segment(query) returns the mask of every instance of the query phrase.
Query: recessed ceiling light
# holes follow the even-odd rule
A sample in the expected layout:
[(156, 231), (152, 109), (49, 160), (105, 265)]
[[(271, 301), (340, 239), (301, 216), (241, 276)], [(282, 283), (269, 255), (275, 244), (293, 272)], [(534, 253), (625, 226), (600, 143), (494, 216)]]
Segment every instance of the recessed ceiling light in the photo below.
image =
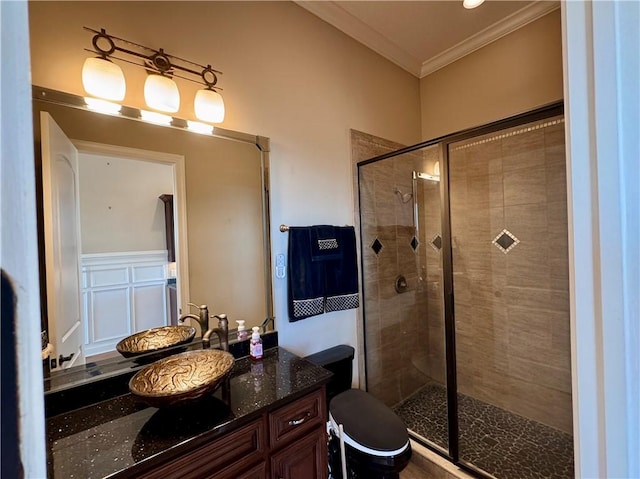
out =
[(464, 8), (468, 9), (472, 9), (477, 7), (483, 3), (484, 3), (484, 0), (463, 0), (463, 4)]

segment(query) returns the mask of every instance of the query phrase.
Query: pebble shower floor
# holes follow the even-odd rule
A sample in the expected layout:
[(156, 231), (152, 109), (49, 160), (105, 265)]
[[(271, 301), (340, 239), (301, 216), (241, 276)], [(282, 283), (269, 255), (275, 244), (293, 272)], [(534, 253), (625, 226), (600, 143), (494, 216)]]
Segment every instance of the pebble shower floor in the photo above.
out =
[[(574, 477), (573, 447), (573, 439), (571, 435), (459, 393), (458, 398), (459, 429), (461, 433), (459, 447), (461, 460), (471, 464), (499, 479), (568, 479)], [(428, 384), (398, 405), (395, 410), (411, 431), (446, 449), (447, 445), (447, 414), (446, 391), (444, 387), (434, 384)]]

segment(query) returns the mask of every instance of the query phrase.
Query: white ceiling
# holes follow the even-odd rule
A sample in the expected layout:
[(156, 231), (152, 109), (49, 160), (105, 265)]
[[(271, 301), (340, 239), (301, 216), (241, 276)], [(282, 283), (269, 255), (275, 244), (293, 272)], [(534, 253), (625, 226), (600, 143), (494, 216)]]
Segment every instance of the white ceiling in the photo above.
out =
[(299, 5), (403, 68), (420, 78), (525, 25), (559, 7), (559, 1), (525, 1), (489, 0), (471, 11), (464, 8), (461, 0), (383, 1), (367, 0), (353, 1), (296, 1)]

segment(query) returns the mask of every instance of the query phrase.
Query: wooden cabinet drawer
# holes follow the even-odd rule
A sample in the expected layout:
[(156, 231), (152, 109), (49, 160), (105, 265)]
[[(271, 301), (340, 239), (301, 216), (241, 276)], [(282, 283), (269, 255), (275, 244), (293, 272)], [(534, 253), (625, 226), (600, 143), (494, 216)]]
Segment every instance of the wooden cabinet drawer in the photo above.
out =
[(327, 453), (327, 448), (325, 435), (323, 431), (318, 431), (308, 435), (284, 448), (271, 457), (271, 479), (324, 479), (328, 476)]
[[(264, 458), (266, 453), (266, 422), (261, 418), (228, 434), (176, 459), (141, 476), (146, 479), (200, 479), (208, 477), (225, 478), (246, 477), (238, 474)], [(246, 476), (250, 477), (261, 477), (259, 476)]]
[(324, 423), (326, 420), (324, 389), (321, 389), (287, 405), (282, 407), (269, 414), (269, 426), (270, 444), (271, 448), (276, 448), (281, 446), (296, 438), (301, 436), (315, 428), (319, 428), (324, 431)]
[[(236, 476), (230, 479), (268, 479), (267, 470), (267, 462), (263, 462)], [(217, 475), (215, 479), (218, 479)]]

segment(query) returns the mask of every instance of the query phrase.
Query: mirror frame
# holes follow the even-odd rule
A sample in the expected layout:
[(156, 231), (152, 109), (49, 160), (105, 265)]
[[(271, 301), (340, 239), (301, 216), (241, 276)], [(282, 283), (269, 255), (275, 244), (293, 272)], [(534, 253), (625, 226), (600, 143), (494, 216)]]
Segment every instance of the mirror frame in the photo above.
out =
[[(265, 310), (267, 315), (262, 324), (263, 331), (267, 331), (269, 325), (275, 330), (275, 321), (273, 295), (270, 220), (270, 138), (222, 128), (214, 126), (213, 133), (203, 135), (250, 144), (256, 147), (260, 153), (262, 174), (261, 183), (262, 193), (263, 243), (265, 263), (264, 268), (265, 300)], [(123, 118), (148, 123), (141, 119), (140, 109), (123, 105), (119, 113), (109, 113), (97, 111), (88, 107), (83, 97), (73, 94), (50, 89), (32, 84), (32, 100), (45, 102), (106, 115), (116, 118)], [(150, 123), (160, 127), (180, 129), (195, 134), (199, 134), (188, 129), (186, 120), (176, 117), (172, 117), (171, 125), (161, 125)], [(63, 376), (66, 370), (56, 371), (55, 376)], [(79, 368), (89, 369), (90, 365), (84, 365)], [(40, 295), (44, 301), (44, 294)], [(44, 316), (41, 321), (45, 322)], [(184, 270), (179, 273), (184, 274)]]

